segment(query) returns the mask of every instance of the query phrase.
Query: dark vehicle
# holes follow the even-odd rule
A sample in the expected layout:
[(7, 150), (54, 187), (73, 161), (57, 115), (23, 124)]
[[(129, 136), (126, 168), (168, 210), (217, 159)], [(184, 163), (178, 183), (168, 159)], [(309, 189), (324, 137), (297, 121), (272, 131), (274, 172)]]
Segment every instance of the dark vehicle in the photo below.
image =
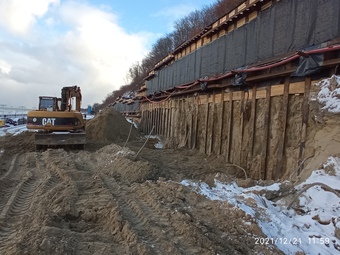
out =
[(9, 124), (16, 126), (18, 125), (17, 121), (13, 120), (9, 118), (9, 119), (6, 120), (6, 123)]

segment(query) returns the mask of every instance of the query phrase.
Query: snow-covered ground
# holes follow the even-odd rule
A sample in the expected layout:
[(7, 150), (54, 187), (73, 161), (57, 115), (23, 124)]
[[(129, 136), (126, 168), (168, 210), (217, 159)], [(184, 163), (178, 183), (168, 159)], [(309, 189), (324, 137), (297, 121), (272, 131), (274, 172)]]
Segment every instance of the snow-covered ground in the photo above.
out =
[[(215, 180), (215, 187), (210, 187), (205, 183), (199, 183), (188, 180), (185, 180), (180, 183), (203, 195), (212, 200), (227, 201), (253, 217), (261, 228), (268, 238), (259, 241), (275, 245), (286, 254), (294, 254), (297, 252), (303, 252), (306, 254), (340, 254), (340, 241), (335, 235), (336, 227), (340, 228), (340, 197), (331, 192), (325, 190), (318, 186), (314, 186), (306, 190), (298, 199), (295, 206), (300, 210), (287, 209), (287, 201), (282, 198), (275, 202), (269, 200), (263, 195), (259, 195), (259, 192), (253, 192), (262, 190), (269, 191), (279, 190), (279, 184), (276, 183), (270, 186), (256, 186), (248, 188), (242, 188), (237, 185), (236, 182), (225, 184)], [(339, 189), (340, 177), (340, 158), (330, 157), (321, 169), (314, 171), (310, 177), (304, 182), (295, 187), (297, 193), (300, 190), (307, 184), (318, 182), (325, 184), (334, 189)], [(332, 173), (334, 176), (326, 173), (325, 169), (333, 169)]]
[[(0, 136), (3, 136), (7, 134), (11, 134), (16, 135), (22, 132), (27, 131), (26, 124), (21, 124), (23, 125), (19, 125), (15, 126), (11, 125), (8, 127), (1, 127), (0, 130)], [(95, 116), (93, 115), (87, 115), (86, 118), (86, 120), (89, 120), (93, 118)], [(17, 119), (13, 119), (15, 118), (12, 119), (17, 121)]]
[(159, 136), (153, 135), (146, 135), (145, 138), (148, 139), (153, 139), (158, 140), (158, 142), (154, 144), (154, 147), (157, 149), (164, 149), (164, 145), (161, 138)]
[(318, 86), (321, 88), (319, 93), (317, 99), (323, 106), (322, 110), (326, 110), (333, 113), (339, 113), (340, 111), (340, 76), (333, 75), (331, 78), (325, 79), (316, 84)]
[(22, 124), (24, 125), (19, 125), (15, 126), (11, 125), (8, 127), (1, 127), (0, 130), (0, 136), (3, 136), (7, 134), (11, 134), (16, 135), (22, 132), (27, 130), (26, 125), (27, 124)]

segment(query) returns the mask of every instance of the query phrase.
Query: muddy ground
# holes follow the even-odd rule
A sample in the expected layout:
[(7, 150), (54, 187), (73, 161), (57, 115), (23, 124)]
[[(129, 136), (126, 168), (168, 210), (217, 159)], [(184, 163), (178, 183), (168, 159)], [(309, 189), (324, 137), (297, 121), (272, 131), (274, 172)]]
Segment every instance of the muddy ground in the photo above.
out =
[[(216, 173), (223, 173), (226, 178), (243, 177), (242, 171), (226, 167), (221, 159), (202, 155), (193, 150), (156, 149), (154, 145), (157, 141), (150, 139), (140, 153), (136, 155), (145, 142), (145, 138), (134, 129), (130, 130), (130, 124), (112, 112), (105, 112), (88, 123), (88, 143), (83, 151), (56, 149), (50, 149), (43, 151), (34, 151), (34, 133), (24, 132), (15, 136), (8, 135), (0, 138), (0, 254), (186, 254), (281, 254), (274, 246), (255, 245), (255, 237), (265, 237), (253, 218), (224, 201), (212, 201), (192, 191), (179, 183), (185, 179), (200, 180), (212, 183)], [(129, 142), (124, 146), (130, 132)], [(116, 129), (111, 129), (114, 122)]]

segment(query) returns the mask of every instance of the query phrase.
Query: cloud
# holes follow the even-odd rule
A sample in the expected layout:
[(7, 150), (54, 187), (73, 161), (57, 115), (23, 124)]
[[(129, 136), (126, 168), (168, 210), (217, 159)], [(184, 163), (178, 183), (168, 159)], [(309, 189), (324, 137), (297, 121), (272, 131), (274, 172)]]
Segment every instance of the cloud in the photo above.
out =
[(5, 1), (0, 1), (0, 14), (1, 18), (0, 21), (0, 25), (10, 32), (15, 34), (19, 34), (23, 35), (29, 32), (30, 28), (35, 24), (37, 19), (41, 17), (46, 13), (48, 9), (50, 4), (59, 4), (59, 0), (37, 0), (33, 1), (21, 0), (9, 0)]
[[(49, 4), (40, 6), (36, 9), (30, 9), (25, 20), (29, 21), (29, 25), (11, 26), (11, 31), (21, 35), (0, 39), (0, 70), (0, 88), (2, 92), (0, 96), (0, 101), (16, 98), (21, 102), (16, 103), (12, 100), (4, 104), (15, 106), (19, 104), (31, 107), (37, 104), (39, 95), (60, 96), (60, 89), (64, 86), (79, 85), (83, 93), (83, 108), (88, 104), (99, 103), (110, 93), (123, 85), (128, 70), (133, 63), (142, 59), (148, 51), (146, 47), (151, 34), (130, 34), (119, 26), (117, 17), (112, 13), (78, 1), (64, 1), (60, 3), (56, 1), (36, 1), (39, 2), (54, 3), (53, 9)], [(36, 35), (29, 38), (20, 36), (29, 30)]]
[(187, 15), (196, 9), (196, 6), (195, 6), (191, 4), (180, 4), (178, 5), (165, 8), (162, 9), (153, 15), (153, 16), (158, 17), (163, 17), (171, 20), (171, 22), (172, 22), (181, 18)]

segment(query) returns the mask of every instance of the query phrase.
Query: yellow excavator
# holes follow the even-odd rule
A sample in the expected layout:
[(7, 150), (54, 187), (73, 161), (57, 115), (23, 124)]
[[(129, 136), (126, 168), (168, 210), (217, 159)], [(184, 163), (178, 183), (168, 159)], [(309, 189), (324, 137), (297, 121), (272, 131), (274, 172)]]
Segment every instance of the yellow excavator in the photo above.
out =
[(36, 130), (35, 137), (35, 142), (36, 150), (39, 150), (49, 148), (67, 148), (84, 149), (84, 145), (86, 144), (85, 123), (82, 113), (80, 111), (82, 96), (80, 87), (76, 86), (70, 86), (66, 87), (63, 87), (61, 91), (61, 98), (46, 96), (39, 96), (39, 106), (38, 110), (29, 111), (27, 114), (27, 129), (32, 130)]

